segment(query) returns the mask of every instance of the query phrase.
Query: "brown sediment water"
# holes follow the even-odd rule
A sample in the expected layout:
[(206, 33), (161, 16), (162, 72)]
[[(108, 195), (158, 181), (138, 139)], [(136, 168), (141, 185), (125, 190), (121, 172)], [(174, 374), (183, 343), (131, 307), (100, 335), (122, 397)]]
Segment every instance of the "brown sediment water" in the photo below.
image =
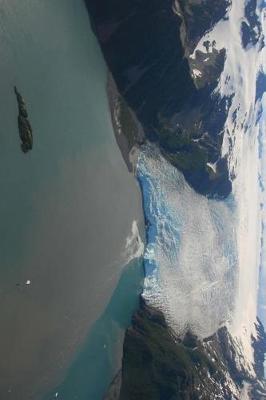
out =
[[(125, 251), (126, 238), (131, 232), (132, 223), (135, 219), (142, 225), (141, 198), (135, 178), (128, 171), (114, 137), (106, 93), (106, 68), (95, 38), (91, 30), (88, 16), (82, 0), (28, 0), (24, 2), (16, 0), (3, 0), (0, 4), (0, 32), (1, 36), (0, 65), (0, 94), (2, 98), (0, 110), (1, 131), (0, 168), (1, 197), (0, 202), (0, 353), (0, 398), (16, 400), (36, 399), (62, 380), (77, 351), (82, 345), (94, 323), (104, 311), (118, 282), (127, 259)], [(31, 152), (25, 154), (21, 153), (17, 125), (17, 106), (13, 91), (15, 84), (26, 102), (33, 133), (34, 146)]]

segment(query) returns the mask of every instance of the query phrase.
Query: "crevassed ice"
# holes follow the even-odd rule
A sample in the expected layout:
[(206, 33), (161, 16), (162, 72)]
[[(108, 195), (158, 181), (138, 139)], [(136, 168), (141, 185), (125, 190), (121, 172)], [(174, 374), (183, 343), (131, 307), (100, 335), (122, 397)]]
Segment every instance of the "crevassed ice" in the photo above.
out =
[(137, 174), (143, 190), (145, 212), (148, 223), (148, 245), (144, 256), (146, 273), (143, 295), (147, 301), (163, 310), (169, 323), (180, 334), (190, 329), (199, 336), (205, 337), (212, 334), (219, 328), (220, 324), (230, 320), (232, 315), (238, 270), (235, 227), (235, 211), (234, 201), (232, 197), (225, 201), (212, 200), (196, 193), (186, 182), (182, 174), (166, 161), (155, 148), (149, 146), (140, 154), (137, 169)]

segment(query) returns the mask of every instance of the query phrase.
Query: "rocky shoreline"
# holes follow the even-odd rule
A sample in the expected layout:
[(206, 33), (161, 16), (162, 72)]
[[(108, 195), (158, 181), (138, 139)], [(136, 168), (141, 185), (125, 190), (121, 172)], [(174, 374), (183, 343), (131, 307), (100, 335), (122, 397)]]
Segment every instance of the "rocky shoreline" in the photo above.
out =
[(145, 142), (145, 135), (142, 127), (135, 115), (118, 91), (116, 84), (110, 71), (109, 70), (107, 84), (107, 92), (112, 122), (116, 140), (124, 160), (130, 172), (134, 172), (136, 159), (137, 149)]

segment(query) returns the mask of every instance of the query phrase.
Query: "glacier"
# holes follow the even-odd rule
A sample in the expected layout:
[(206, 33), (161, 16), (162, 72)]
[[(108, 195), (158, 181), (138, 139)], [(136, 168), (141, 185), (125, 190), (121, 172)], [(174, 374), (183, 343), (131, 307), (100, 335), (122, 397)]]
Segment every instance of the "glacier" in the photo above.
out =
[(147, 245), (144, 257), (146, 274), (145, 285), (143, 295), (145, 299), (160, 308), (166, 313), (168, 321), (180, 334), (184, 333), (189, 329), (202, 337), (207, 337), (218, 329), (221, 321), (225, 322), (231, 319), (233, 311), (234, 293), (237, 282), (237, 259), (235, 225), (235, 202), (231, 196), (224, 202), (207, 198), (195, 192), (186, 182), (182, 174), (164, 159), (155, 148), (147, 147), (139, 156), (137, 171), (143, 193), (145, 212), (147, 223)]

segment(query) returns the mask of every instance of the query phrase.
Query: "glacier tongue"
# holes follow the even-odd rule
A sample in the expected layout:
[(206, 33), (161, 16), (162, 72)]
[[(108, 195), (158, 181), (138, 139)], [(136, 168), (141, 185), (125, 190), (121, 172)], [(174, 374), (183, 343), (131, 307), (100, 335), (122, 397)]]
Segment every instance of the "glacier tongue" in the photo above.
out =
[(234, 293), (237, 287), (238, 273), (235, 202), (233, 196), (224, 201), (209, 199), (195, 192), (186, 182), (182, 174), (164, 159), (154, 147), (148, 145), (140, 155), (137, 168), (138, 178), (142, 187), (144, 199), (145, 214), (148, 225), (148, 244), (145, 254), (145, 262), (146, 276), (143, 296), (151, 304), (163, 310), (170, 325), (181, 335), (189, 329), (201, 337), (206, 337), (214, 333), (222, 323), (231, 322), (234, 306)]

